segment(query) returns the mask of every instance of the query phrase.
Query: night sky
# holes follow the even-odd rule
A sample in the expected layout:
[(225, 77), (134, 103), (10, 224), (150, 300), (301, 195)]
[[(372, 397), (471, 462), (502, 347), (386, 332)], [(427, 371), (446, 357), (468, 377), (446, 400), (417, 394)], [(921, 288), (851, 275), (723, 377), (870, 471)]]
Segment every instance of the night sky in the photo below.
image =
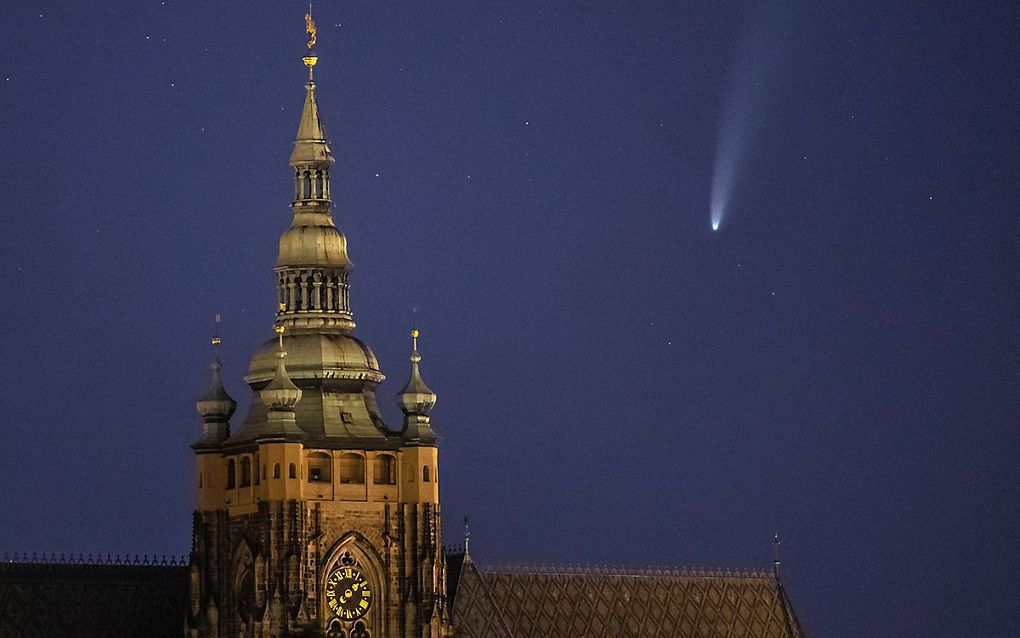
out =
[[(400, 426), (394, 395), (407, 378), (412, 322), (422, 330), (423, 377), (436, 392), (446, 541), (459, 545), (463, 513), (471, 516), (472, 553), (478, 561), (769, 568), (773, 532), (781, 534), (782, 576), (806, 632), (818, 636), (1020, 635), (1020, 392), (1020, 295), (1019, 6), (1009, 2), (779, 3), (397, 2), (318, 3), (318, 96), (337, 164), (333, 179), (336, 222), (349, 239), (356, 334), (374, 349), (388, 378), (378, 392), (390, 425)], [(0, 5), (0, 278), (3, 295), (0, 436), (0, 551), (185, 554), (190, 546), (194, 459), (188, 446), (201, 432), (194, 402), (207, 383), (213, 315), (221, 312), (225, 381), (243, 416), (251, 396), (241, 378), (257, 345), (273, 335), (275, 242), (290, 221), (290, 152), (304, 95), (304, 5), (300, 2), (5, 2)], [(717, 232), (710, 226), (713, 182), (728, 200)]]

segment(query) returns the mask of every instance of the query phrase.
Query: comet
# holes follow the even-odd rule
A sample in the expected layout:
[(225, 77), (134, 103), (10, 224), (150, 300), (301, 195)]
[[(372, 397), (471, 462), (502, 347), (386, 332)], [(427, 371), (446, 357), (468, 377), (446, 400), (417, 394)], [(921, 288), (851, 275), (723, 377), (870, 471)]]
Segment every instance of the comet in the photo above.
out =
[(715, 153), (710, 203), (710, 216), (713, 231), (718, 231), (723, 221), (730, 213), (736, 188), (746, 168), (749, 145), (753, 140), (758, 122), (762, 116), (763, 90), (772, 71), (777, 65), (780, 51), (776, 43), (783, 38), (781, 17), (759, 15), (746, 31), (735, 52), (724, 94)]

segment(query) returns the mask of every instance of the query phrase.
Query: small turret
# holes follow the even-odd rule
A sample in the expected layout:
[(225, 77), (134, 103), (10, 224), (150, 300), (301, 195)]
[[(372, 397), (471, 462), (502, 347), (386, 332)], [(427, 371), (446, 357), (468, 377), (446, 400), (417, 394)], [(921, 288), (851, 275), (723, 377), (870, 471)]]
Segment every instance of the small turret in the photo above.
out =
[(419, 366), (421, 358), (417, 350), (417, 339), (419, 335), (418, 330), (413, 330), (411, 334), (413, 341), (413, 350), (410, 358), (411, 364), (411, 374), (409, 380), (398, 395), (399, 404), (405, 416), (404, 421), (404, 439), (410, 443), (417, 443), (431, 445), (435, 443), (437, 437), (430, 425), (430, 418), (429, 414), (436, 402), (437, 396), (425, 383), (421, 376)]
[(260, 391), (260, 398), (270, 413), (279, 412), (288, 412), (292, 414), (295, 406), (300, 399), (302, 394), (301, 390), (292, 382), (287, 372), (284, 361), (287, 353), (283, 349), (283, 326), (278, 326), (276, 330), (279, 335), (279, 345), (276, 355), (276, 363), (275, 374), (271, 382)]
[(283, 339), (284, 327), (280, 324), (276, 329), (279, 341), (276, 355), (276, 367), (273, 379), (259, 392), (259, 396), (267, 411), (265, 434), (272, 436), (285, 435), (289, 434), (298, 435), (302, 433), (296, 424), (294, 409), (301, 398), (303, 392), (293, 382), (288, 375), (284, 361), (287, 353), (283, 349)]
[[(229, 395), (223, 386), (220, 372), (222, 368), (219, 352), (220, 339), (217, 329), (211, 341), (214, 351), (213, 361), (210, 365), (211, 373), (211, 381), (209, 389), (196, 403), (196, 408), (203, 420), (203, 437), (193, 446), (215, 445), (226, 439), (229, 435), (229, 419), (234, 414), (237, 404)], [(216, 320), (218, 325), (219, 319), (218, 314)]]

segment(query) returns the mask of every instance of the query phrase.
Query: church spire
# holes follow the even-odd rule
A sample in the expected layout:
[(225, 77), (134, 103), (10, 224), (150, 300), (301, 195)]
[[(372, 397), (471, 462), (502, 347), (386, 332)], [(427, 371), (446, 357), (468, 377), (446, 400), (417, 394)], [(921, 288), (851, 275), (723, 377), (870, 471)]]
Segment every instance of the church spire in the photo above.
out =
[(285, 329), (283, 325), (279, 325), (275, 328), (278, 335), (278, 348), (275, 355), (276, 365), (274, 377), (258, 394), (267, 411), (267, 435), (302, 434), (295, 421), (294, 408), (302, 396), (302, 392), (289, 377), (284, 361), (287, 354), (283, 348), (283, 336)]
[(436, 436), (430, 425), (430, 418), (429, 414), (436, 402), (437, 396), (425, 383), (420, 373), (419, 365), (421, 358), (417, 350), (417, 340), (420, 332), (416, 329), (411, 332), (412, 339), (411, 372), (409, 380), (398, 395), (400, 406), (405, 416), (404, 420), (405, 424), (404, 435), (405, 440), (425, 444), (435, 444)]
[(213, 361), (210, 365), (211, 373), (211, 381), (209, 389), (196, 403), (196, 408), (203, 420), (203, 437), (194, 445), (216, 444), (226, 439), (229, 435), (229, 420), (236, 409), (236, 403), (229, 395), (223, 386), (220, 372), (222, 368), (219, 352), (219, 347), (221, 340), (218, 334), (218, 325), (221, 317), (217, 314), (215, 319), (216, 325), (211, 342), (213, 349)]
[(317, 40), (316, 29), (310, 13), (306, 15), (306, 29), (309, 33), (308, 52), (302, 59), (308, 70), (305, 100), (289, 163), (293, 171), (294, 189), (291, 226), (280, 238), (276, 267), (279, 311), (276, 319), (290, 331), (349, 332), (355, 327), (350, 306), (348, 276), (352, 266), (347, 254), (346, 238), (335, 225), (332, 214), (333, 205), (330, 184), (330, 171), (335, 162), (320, 114), (313, 71), (319, 59), (312, 48)]

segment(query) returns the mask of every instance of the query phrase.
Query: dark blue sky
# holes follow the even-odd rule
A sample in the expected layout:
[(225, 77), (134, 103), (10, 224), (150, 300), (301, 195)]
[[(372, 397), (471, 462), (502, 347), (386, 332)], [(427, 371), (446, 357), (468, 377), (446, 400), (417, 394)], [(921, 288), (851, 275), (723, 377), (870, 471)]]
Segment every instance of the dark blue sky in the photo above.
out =
[[(338, 163), (333, 182), (337, 223), (349, 238), (356, 334), (373, 346), (389, 378), (379, 392), (392, 424), (399, 424), (393, 396), (406, 378), (412, 308), (418, 306), (424, 377), (440, 396), (433, 420), (443, 439), (440, 468), (447, 541), (459, 543), (461, 515), (470, 513), (477, 560), (768, 567), (772, 532), (781, 533), (784, 579), (807, 632), (818, 636), (1013, 635), (1020, 633), (1020, 451), (1018, 391), (1020, 58), (1016, 42), (1020, 11), (1014, 3), (799, 2), (758, 7), (739, 3), (319, 2), (319, 97)], [(245, 412), (250, 395), (241, 378), (258, 343), (272, 335), (275, 241), (289, 222), (289, 154), (303, 97), (303, 3), (7, 2), (0, 5), (0, 271), (3, 294), (0, 551), (186, 553), (190, 542), (194, 440), (201, 431), (193, 403), (206, 383), (212, 315), (221, 312), (226, 384)], [(709, 206), (717, 139), (734, 125), (743, 133), (729, 208), (718, 233), (709, 228)], [(727, 96), (737, 94), (739, 119), (727, 119)]]

